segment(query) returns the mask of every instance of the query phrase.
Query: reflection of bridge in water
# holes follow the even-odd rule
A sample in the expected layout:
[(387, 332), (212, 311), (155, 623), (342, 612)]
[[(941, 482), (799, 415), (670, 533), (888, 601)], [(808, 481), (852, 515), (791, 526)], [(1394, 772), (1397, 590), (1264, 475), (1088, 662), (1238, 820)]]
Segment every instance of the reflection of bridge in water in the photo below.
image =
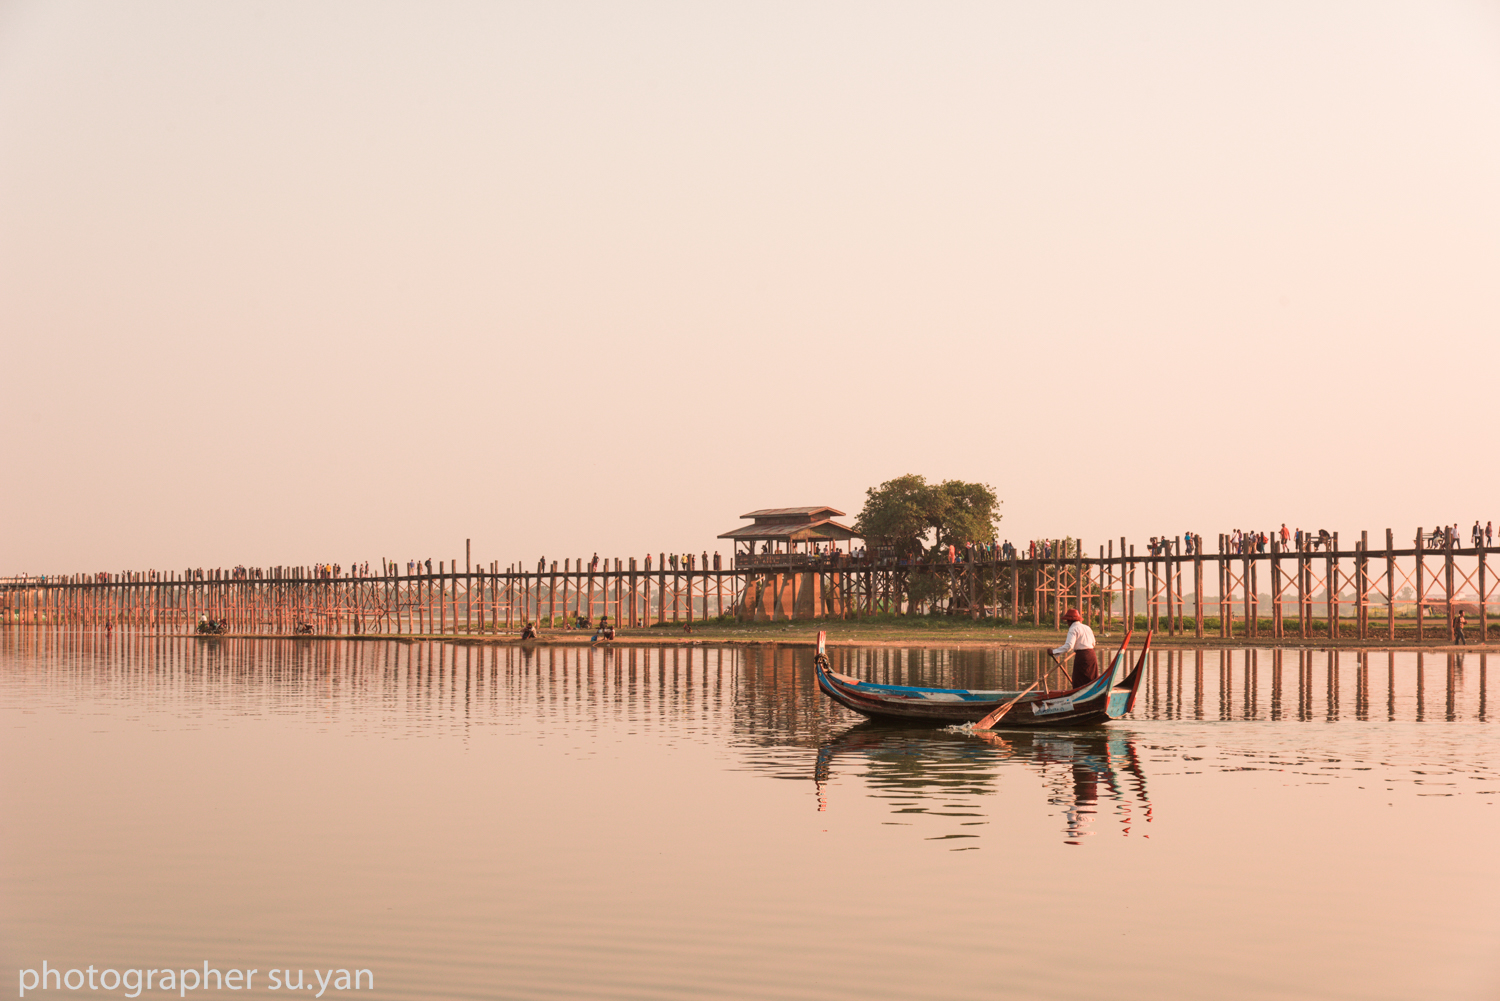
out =
[[(298, 686), (356, 708), (370, 701), (406, 708), (405, 699), (431, 699), (433, 706), (535, 707), (572, 716), (626, 709), (665, 721), (727, 713), (734, 738), (815, 747), (856, 717), (820, 696), (813, 681), (811, 648), (803, 646), (525, 646), (460, 642), (158, 636), (121, 630), (110, 634), (56, 630), (0, 631), (0, 652), (19, 663), (47, 663), (47, 675), (124, 695), (149, 684), (168, 694), (177, 686), (203, 697), (248, 699), (263, 687), (281, 692)], [(1284, 720), (1490, 721), (1487, 654), (1407, 650), (1164, 650), (1150, 652), (1134, 719), (1239, 721)], [(883, 683), (963, 688), (1024, 688), (1052, 664), (1041, 650), (836, 647), (829, 651), (834, 670)]]
[[(1159, 741), (1182, 742), (1192, 731), (1172, 729), (1142, 745), (1139, 729), (1158, 723), (1223, 721), (1304, 723), (1341, 721), (1489, 722), (1486, 654), (1359, 650), (1162, 650), (1148, 656), (1143, 693), (1130, 720), (1087, 730), (979, 733), (877, 726), (862, 722), (815, 690), (811, 648), (782, 646), (540, 647), (477, 643), (166, 637), (120, 631), (112, 635), (55, 630), (0, 631), (0, 680), (8, 699), (24, 688), (28, 704), (104, 702), (199, 717), (288, 717), (362, 732), (402, 736), (467, 736), (483, 728), (536, 727), (672, 739), (687, 732), (728, 747), (745, 768), (768, 776), (814, 782), (814, 802), (838, 805), (831, 781), (857, 773), (865, 795), (884, 800), (892, 812), (936, 813), (932, 804), (957, 797), (967, 802), (994, 795), (998, 775), (1017, 767), (1042, 779), (1049, 804), (1062, 809), (1067, 840), (1100, 831), (1101, 818), (1110, 813), (1122, 834), (1139, 833), (1151, 817), (1142, 750), (1161, 756)], [(843, 648), (830, 650), (836, 670), (887, 683), (984, 688), (1023, 687), (1046, 663), (1043, 651), (989, 649)], [(962, 820), (945, 838), (968, 839)]]
[[(1134, 718), (1168, 720), (1334, 720), (1490, 721), (1487, 684), (1488, 654), (1447, 651), (1295, 649), (1199, 650), (1167, 649), (1150, 651)], [(1017, 690), (1040, 678), (1057, 678), (1056, 669), (1044, 650), (964, 648), (960, 649), (835, 647), (828, 651), (834, 670), (884, 684)], [(798, 666), (810, 676), (811, 651), (799, 648), (751, 647), (745, 653), (746, 669), (759, 676), (779, 677)]]
[(1167, 720), (1335, 720), (1490, 721), (1487, 687), (1488, 654), (1399, 650), (1211, 650), (1170, 650), (1151, 653), (1136, 716)]

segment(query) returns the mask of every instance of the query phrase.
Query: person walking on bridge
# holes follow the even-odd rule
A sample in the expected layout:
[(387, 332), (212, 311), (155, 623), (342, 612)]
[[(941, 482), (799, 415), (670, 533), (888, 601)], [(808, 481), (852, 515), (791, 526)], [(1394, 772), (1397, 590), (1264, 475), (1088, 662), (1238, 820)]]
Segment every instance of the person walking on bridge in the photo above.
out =
[(1051, 651), (1057, 657), (1064, 657), (1070, 652), (1075, 653), (1072, 668), (1072, 686), (1077, 689), (1098, 677), (1098, 665), (1095, 636), (1077, 609), (1068, 609), (1063, 619), (1070, 624), (1065, 639), (1061, 646)]

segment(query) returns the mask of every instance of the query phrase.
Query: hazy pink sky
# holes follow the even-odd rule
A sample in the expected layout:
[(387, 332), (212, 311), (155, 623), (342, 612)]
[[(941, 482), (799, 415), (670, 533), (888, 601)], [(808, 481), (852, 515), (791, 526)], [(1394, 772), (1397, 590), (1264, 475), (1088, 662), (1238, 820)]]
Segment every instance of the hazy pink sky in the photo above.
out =
[(0, 387), (6, 407), (0, 573), (461, 557), (466, 536), (483, 562), (723, 548), (714, 538), (753, 508), (827, 503), (856, 514), (868, 487), (905, 472), (990, 482), (1004, 500), (1003, 537), (1114, 537), (1294, 524), (1351, 532), (1500, 518), (1494, 402), (1500, 351), (1500, 10), (1494, 3), (798, 3), (0, 3)]

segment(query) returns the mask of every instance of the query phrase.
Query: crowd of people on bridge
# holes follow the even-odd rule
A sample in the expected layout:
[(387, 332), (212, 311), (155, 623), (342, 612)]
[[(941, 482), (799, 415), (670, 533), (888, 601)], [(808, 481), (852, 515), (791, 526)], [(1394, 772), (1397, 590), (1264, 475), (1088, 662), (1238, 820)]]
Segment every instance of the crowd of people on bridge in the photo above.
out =
[(1051, 559), (1074, 555), (1069, 544), (1070, 540), (1041, 539), (1043, 540), (1032, 540), (1028, 546), (1025, 558), (1030, 559)]
[[(1461, 535), (1458, 523), (1434, 529), (1427, 541), (1428, 548), (1439, 549), (1446, 548), (1450, 540), (1455, 548), (1459, 548)], [(1492, 548), (1494, 544), (1493, 521), (1487, 521), (1483, 526), (1476, 518), (1468, 534), (1471, 549)]]
[(342, 566), (337, 563), (320, 563), (314, 565), (315, 576), (319, 579), (331, 579), (343, 577), (369, 577), (370, 573), (368, 561), (352, 563), (346, 575)]
[[(1273, 541), (1279, 540), (1283, 552), (1318, 551), (1333, 551), (1336, 537), (1325, 529), (1306, 531), (1300, 528), (1291, 529), (1283, 522), (1279, 529), (1272, 532), (1236, 529), (1225, 534), (1225, 552), (1235, 555), (1262, 554), (1269, 552)], [(1190, 555), (1203, 552), (1202, 536), (1190, 532), (1175, 536), (1152, 536), (1147, 548), (1151, 556), (1174, 554)], [(1437, 527), (1422, 537), (1423, 547), (1430, 549), (1445, 549), (1451, 540), (1454, 547), (1461, 548), (1459, 523)], [(1494, 548), (1493, 521), (1482, 524), (1476, 518), (1468, 534), (1470, 549)]]
[[(849, 546), (844, 552), (833, 542), (813, 543), (808, 554), (836, 562), (865, 563), (872, 557), (900, 565), (987, 562), (1017, 558), (1031, 560), (1070, 559), (1081, 555), (1076, 539), (1033, 539), (1019, 549), (1009, 541), (937, 545), (912, 557), (899, 555), (888, 549)], [(1336, 539), (1326, 528), (1315, 531), (1289, 528), (1285, 522), (1272, 531), (1235, 529), (1223, 535), (1223, 552), (1235, 555), (1266, 554), (1277, 540), (1282, 552), (1333, 551)], [(1151, 557), (1206, 554), (1202, 534), (1187, 532), (1175, 535), (1151, 536), (1146, 549)], [(674, 571), (721, 570), (721, 556), (703, 553), (667, 553), (662, 568)], [(192, 581), (221, 579), (260, 580), (267, 576), (266, 570), (241, 564), (227, 570), (189, 568), (181, 579)], [(1458, 522), (1442, 525), (1422, 534), (1421, 544), (1429, 550), (1462, 549), (1463, 533)], [(368, 561), (354, 563), (347, 571), (340, 563), (316, 563), (311, 570), (316, 579), (363, 578), (372, 575)], [(1495, 546), (1493, 521), (1474, 520), (1467, 532), (1468, 549), (1491, 549)], [(113, 580), (159, 581), (172, 576), (155, 570), (115, 575), (105, 570), (77, 578), (107, 584)], [(429, 558), (406, 561), (406, 576), (433, 574), (433, 561)], [(14, 578), (45, 583), (56, 576), (18, 575)], [(589, 572), (600, 572), (601, 559), (596, 552), (588, 563)], [(780, 550), (769, 542), (760, 547), (763, 556)], [(399, 572), (399, 566), (394, 562), (382, 564), (387, 572)], [(653, 563), (652, 554), (646, 554), (644, 566), (648, 573)], [(537, 567), (545, 573), (545, 559)], [(609, 570), (609, 560), (603, 560), (604, 570)]]

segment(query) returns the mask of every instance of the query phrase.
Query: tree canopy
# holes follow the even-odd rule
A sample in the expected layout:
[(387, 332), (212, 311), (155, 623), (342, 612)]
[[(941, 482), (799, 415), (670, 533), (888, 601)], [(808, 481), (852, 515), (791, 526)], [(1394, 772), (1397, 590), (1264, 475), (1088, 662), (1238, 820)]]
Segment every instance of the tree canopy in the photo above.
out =
[(936, 544), (962, 546), (967, 542), (988, 543), (995, 541), (999, 502), (993, 489), (987, 484), (950, 480), (930, 485), (921, 475), (907, 474), (868, 489), (866, 501), (854, 527), (869, 542), (894, 548), (899, 554), (921, 553), (927, 532), (936, 530)]

